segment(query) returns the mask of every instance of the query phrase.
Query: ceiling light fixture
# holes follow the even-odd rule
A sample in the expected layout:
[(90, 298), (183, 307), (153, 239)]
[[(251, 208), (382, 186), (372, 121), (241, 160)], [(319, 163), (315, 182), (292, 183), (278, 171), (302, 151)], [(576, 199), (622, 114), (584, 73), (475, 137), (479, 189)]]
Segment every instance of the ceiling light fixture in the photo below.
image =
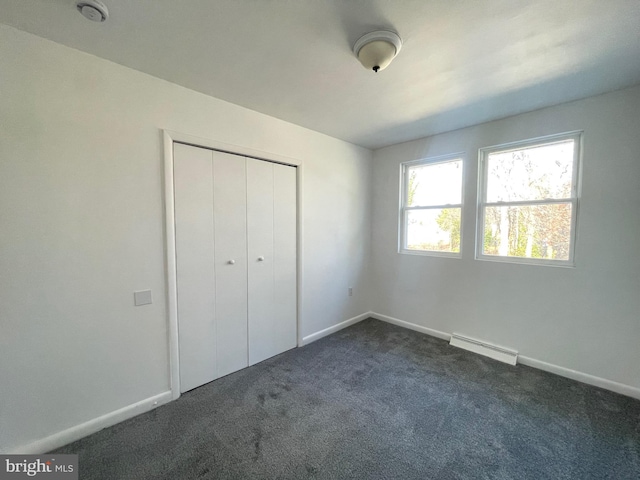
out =
[(76, 3), (77, 10), (86, 18), (92, 21), (97, 22), (103, 22), (107, 20), (109, 15), (108, 9), (106, 5), (99, 0), (81, 0)]
[(398, 34), (390, 31), (376, 31), (364, 35), (357, 40), (353, 48), (353, 52), (364, 67), (377, 73), (378, 71), (383, 70), (388, 66), (401, 49), (402, 41)]

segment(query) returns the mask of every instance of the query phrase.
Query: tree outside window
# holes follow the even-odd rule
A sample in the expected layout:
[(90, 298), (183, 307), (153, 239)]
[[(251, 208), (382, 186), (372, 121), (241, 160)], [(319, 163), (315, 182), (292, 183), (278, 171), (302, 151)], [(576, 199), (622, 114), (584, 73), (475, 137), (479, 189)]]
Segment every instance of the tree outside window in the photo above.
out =
[(403, 180), (401, 240), (400, 252), (407, 253), (432, 254), (450, 256), (460, 256), (461, 246), (462, 177), (463, 163), (459, 156), (422, 160), (403, 164)]
[(505, 147), (494, 147), (481, 150), (481, 176), (482, 180), (480, 210), (478, 257), (483, 258), (523, 259), (528, 263), (568, 264), (572, 263), (577, 201), (577, 164), (580, 135), (566, 135), (561, 137)]

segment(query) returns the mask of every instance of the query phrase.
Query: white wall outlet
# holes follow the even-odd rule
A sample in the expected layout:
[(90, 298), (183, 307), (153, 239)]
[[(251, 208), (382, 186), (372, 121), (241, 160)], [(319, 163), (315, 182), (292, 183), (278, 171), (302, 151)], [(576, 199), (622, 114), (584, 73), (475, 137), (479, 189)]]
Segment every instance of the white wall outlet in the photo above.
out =
[(350, 287), (348, 289), (348, 294), (349, 296), (353, 296), (353, 289), (354, 288)]
[(134, 302), (135, 306), (140, 306), (150, 304), (152, 304), (152, 294), (151, 290), (146, 290), (142, 291), (134, 291)]

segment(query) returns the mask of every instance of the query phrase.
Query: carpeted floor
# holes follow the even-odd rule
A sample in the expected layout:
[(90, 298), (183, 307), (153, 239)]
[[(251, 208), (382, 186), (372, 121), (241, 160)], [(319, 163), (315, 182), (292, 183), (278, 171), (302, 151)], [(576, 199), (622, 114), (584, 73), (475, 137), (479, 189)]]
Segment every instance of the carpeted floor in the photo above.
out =
[(79, 453), (81, 480), (98, 479), (356, 479), (640, 479), (640, 401), (522, 366), (513, 367), (451, 347), (443, 340), (370, 319), (307, 346), (286, 353), (188, 392), (176, 401), (59, 449), (56, 453)]

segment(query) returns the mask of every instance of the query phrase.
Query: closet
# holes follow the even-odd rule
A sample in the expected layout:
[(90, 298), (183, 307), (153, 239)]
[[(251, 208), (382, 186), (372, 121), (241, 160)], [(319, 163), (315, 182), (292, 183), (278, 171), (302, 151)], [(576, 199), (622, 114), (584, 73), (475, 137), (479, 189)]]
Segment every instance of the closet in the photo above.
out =
[(296, 219), (296, 171), (294, 167), (178, 143), (174, 143), (174, 193), (179, 359), (181, 392), (186, 391), (295, 347), (297, 342)]

